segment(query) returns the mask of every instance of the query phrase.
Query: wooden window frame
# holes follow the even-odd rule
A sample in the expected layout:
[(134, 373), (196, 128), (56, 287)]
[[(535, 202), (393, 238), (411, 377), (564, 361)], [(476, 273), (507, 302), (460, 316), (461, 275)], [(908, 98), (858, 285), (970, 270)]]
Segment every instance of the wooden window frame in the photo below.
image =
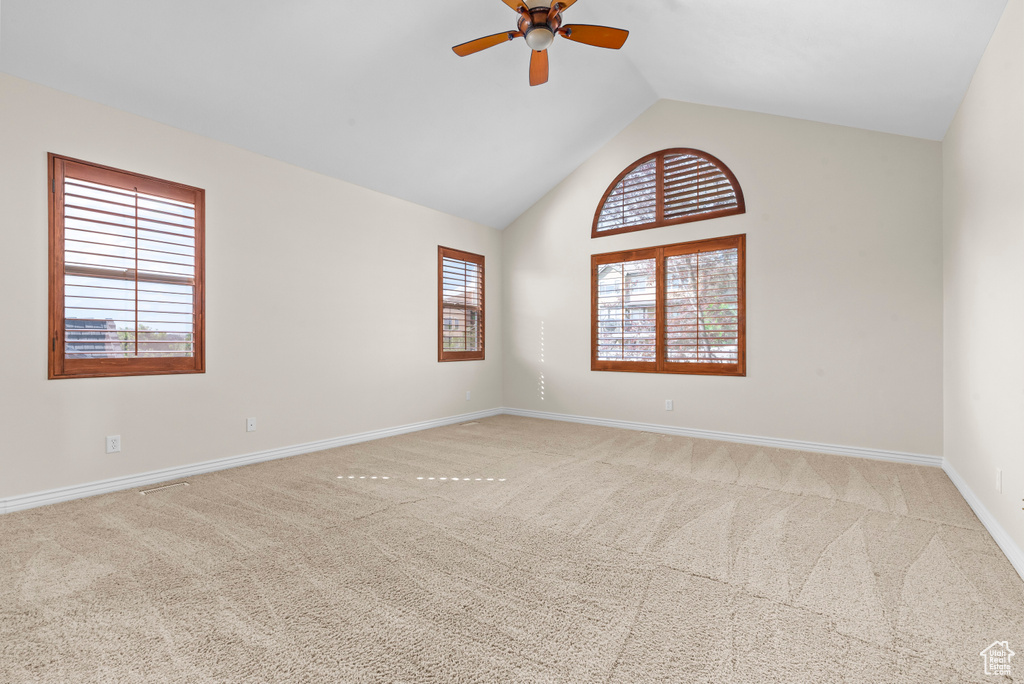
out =
[[(198, 188), (55, 154), (48, 153), (49, 225), (49, 333), (47, 342), (49, 379), (135, 376), (205, 373), (205, 190)], [(194, 240), (193, 325), (192, 356), (188, 357), (68, 359), (65, 354), (65, 269), (64, 246), (65, 215), (64, 178), (69, 177), (195, 204)]]
[[(746, 336), (745, 235), (741, 234), (647, 248), (591, 255), (591, 371), (607, 371), (732, 376), (746, 376)], [(738, 362), (734, 364), (673, 362), (666, 361), (665, 320), (666, 287), (665, 282), (665, 261), (667, 257), (737, 248), (738, 330)], [(598, 359), (598, 268), (605, 264), (655, 259), (656, 301), (655, 315), (656, 337), (655, 361), (619, 361)]]
[[(438, 312), (438, 362), (485, 360), (485, 256), (450, 248), (438, 246), (438, 273), (437, 290)], [(478, 265), (480, 270), (479, 315), (478, 328), (479, 350), (469, 351), (444, 351), (444, 336), (445, 304), (443, 298), (443, 266), (445, 257)]]
[[(592, 239), (612, 235), (692, 222), (745, 213), (745, 203), (741, 187), (735, 175), (721, 160), (707, 152), (692, 148), (669, 148), (649, 154), (632, 163), (616, 177), (608, 187), (598, 204), (592, 226)], [(665, 219), (665, 156), (678, 154), (690, 155), (702, 158), (714, 165), (727, 178), (735, 192), (737, 206), (669, 219)], [(620, 182), (636, 169), (652, 160), (656, 160), (656, 219), (651, 222), (598, 231), (598, 226), (601, 214), (610, 196)]]

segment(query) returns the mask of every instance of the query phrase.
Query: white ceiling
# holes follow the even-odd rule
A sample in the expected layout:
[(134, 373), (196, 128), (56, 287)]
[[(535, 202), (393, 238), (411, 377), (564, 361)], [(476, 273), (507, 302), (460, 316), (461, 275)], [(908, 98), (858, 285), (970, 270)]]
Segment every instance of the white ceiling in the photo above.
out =
[(622, 51), (603, 50), (558, 39), (550, 50), (551, 80), (544, 87), (528, 87), (529, 49), (519, 40), (462, 59), (452, 54), (451, 45), (513, 28), (516, 15), (499, 0), (0, 0), (0, 70), (8, 73), (496, 228), (509, 224), (659, 97), (788, 116), (938, 140), (945, 135), (1007, 0), (581, 0), (565, 13), (566, 22), (614, 25), (632, 32)]

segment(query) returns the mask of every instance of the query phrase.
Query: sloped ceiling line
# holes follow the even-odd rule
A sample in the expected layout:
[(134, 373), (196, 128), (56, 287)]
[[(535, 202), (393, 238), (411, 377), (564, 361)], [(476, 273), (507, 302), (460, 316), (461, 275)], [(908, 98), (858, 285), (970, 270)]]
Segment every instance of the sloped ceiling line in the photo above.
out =
[(786, 0), (650, 0), (640, 3), (607, 0), (579, 0), (566, 13), (567, 21), (620, 26), (631, 31), (623, 50), (611, 51), (559, 40), (550, 48), (551, 80), (533, 89), (527, 83), (528, 48), (517, 40), (462, 59), (452, 54), (450, 46), (514, 27), (515, 16), (501, 0), (445, 0), (450, 12), (421, 0), (390, 0), (387, 4), (307, 0), (295, 3), (188, 0), (143, 3), (132, 0), (3, 0), (0, 18), (0, 70), (42, 84), (496, 228), (504, 228), (659, 98), (742, 109), (931, 139), (942, 139), (1006, 4), (1006, 0)]

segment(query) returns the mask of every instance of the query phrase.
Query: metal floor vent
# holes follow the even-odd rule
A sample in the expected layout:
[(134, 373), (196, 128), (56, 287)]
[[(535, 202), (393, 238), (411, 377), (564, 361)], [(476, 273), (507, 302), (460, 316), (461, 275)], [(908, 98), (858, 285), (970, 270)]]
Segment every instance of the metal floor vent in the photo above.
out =
[(189, 482), (178, 482), (148, 489), (140, 491), (140, 494), (144, 495), (172, 488), (181, 487), (185, 487), (189, 486)]

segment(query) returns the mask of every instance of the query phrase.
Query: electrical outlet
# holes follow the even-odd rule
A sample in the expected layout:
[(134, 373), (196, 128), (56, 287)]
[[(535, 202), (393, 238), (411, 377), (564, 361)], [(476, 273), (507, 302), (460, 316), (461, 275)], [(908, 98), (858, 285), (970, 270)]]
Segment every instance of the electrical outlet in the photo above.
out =
[(121, 452), (121, 435), (113, 435), (111, 436), (107, 436), (105, 442), (107, 455), (108, 454)]
[(466, 401), (470, 401), (471, 399), (471, 391), (466, 391)]
[(256, 418), (246, 418), (246, 432), (252, 432), (256, 431)]
[(998, 467), (996, 470), (996, 489), (997, 493), (1002, 493), (1002, 470)]
[(673, 400), (669, 399), (665, 401), (665, 410), (668, 411), (672, 411), (673, 409)]

